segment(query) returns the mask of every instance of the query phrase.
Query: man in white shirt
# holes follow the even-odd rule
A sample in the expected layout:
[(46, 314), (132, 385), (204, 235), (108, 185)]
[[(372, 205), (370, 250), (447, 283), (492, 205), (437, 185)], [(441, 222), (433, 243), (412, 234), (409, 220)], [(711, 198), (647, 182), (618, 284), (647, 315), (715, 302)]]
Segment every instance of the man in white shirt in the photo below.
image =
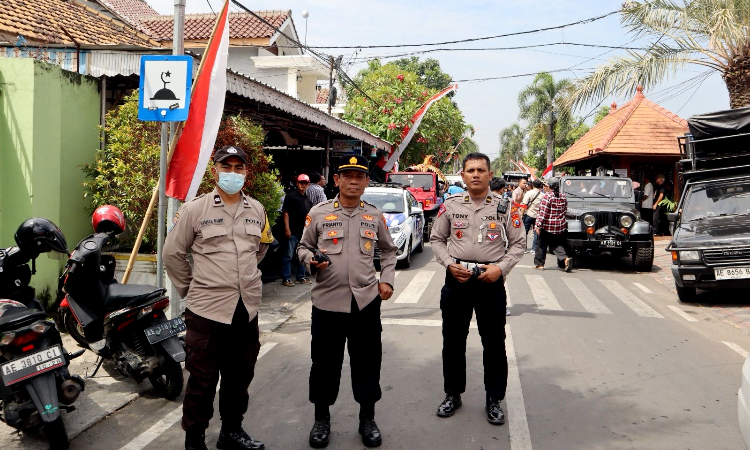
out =
[[(532, 189), (526, 192), (523, 197), (521, 204), (525, 207), (523, 221), (527, 236), (530, 230), (535, 226), (536, 218), (543, 194), (541, 190), (542, 183), (538, 178), (532, 182)], [(535, 250), (537, 242), (537, 234), (533, 232), (534, 238), (531, 251)]]
[(649, 223), (653, 224), (653, 212), (654, 190), (651, 180), (649, 175), (644, 175), (644, 185), (642, 201), (641, 206), (641, 218)]

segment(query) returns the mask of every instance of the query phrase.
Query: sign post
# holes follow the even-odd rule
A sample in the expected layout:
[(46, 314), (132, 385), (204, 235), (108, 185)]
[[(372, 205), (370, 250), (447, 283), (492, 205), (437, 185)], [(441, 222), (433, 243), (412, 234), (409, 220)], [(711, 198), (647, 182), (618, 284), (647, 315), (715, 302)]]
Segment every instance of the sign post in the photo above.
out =
[(188, 56), (171, 56), (150, 55), (141, 57), (140, 81), (138, 119), (144, 121), (155, 121), (162, 122), (161, 131), (160, 171), (159, 182), (158, 223), (156, 282), (158, 288), (164, 287), (164, 272), (162, 254), (165, 235), (167, 154), (169, 141), (168, 122), (186, 121), (188, 114), (190, 99), (192, 76), (192, 58)]

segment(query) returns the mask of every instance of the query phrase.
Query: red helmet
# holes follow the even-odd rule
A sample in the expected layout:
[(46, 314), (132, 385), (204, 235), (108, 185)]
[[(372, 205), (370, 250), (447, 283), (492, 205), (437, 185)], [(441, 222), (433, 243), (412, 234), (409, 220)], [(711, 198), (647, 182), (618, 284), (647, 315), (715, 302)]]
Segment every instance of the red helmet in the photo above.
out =
[(92, 218), (92, 225), (96, 233), (107, 233), (118, 234), (123, 232), (126, 227), (126, 223), (125, 216), (119, 208), (111, 205), (105, 205), (97, 208), (94, 212)]

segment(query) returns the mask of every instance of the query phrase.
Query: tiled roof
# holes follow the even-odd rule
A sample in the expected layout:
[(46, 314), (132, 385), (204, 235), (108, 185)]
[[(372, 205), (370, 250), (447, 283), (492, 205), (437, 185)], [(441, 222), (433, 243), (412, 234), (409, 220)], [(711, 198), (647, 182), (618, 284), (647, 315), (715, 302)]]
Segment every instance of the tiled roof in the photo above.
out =
[[(271, 37), (276, 33), (274, 29), (248, 13), (230, 13), (229, 17), (230, 25), (230, 39), (256, 38)], [(185, 40), (200, 40), (209, 39), (216, 19), (215, 14), (186, 14), (185, 19)], [(156, 40), (171, 40), (173, 31), (173, 16), (162, 15), (140, 19), (142, 23), (151, 30), (150, 35)], [(256, 13), (277, 28), (281, 26), (287, 18), (291, 16), (291, 10), (282, 11), (274, 10), (272, 11), (256, 11)]]
[(143, 0), (98, 0), (103, 6), (129, 24), (143, 32), (148, 33), (148, 29), (140, 23), (139, 19), (143, 17), (155, 16), (160, 14)]
[(0, 35), (11, 42), (15, 42), (17, 34), (30, 41), (49, 44), (79, 45), (128, 45), (146, 47), (159, 47), (158, 43), (124, 23), (106, 16), (77, 2), (61, 0), (45, 0), (43, 5), (31, 0), (3, 0), (2, 11), (0, 15)]
[(554, 162), (554, 166), (563, 166), (604, 153), (609, 154), (635, 154), (653, 156), (679, 156), (679, 148), (676, 138), (688, 131), (687, 124), (685, 120), (645, 98), (641, 87), (638, 87), (636, 95), (631, 101), (619, 108), (614, 104), (609, 114), (593, 127)]
[(316, 91), (316, 103), (319, 104), (328, 104), (329, 90), (328, 88), (322, 88)]

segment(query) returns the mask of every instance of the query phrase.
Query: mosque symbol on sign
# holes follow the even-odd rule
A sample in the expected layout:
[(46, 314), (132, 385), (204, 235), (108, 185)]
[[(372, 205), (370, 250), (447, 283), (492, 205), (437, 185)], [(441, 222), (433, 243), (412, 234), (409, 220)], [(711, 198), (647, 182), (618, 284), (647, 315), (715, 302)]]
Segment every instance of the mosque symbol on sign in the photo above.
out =
[(164, 86), (163, 88), (158, 90), (150, 100), (178, 100), (175, 95), (174, 92), (169, 89), (167, 89), (166, 85), (172, 83), (169, 81), (165, 81), (164, 77), (170, 78), (172, 74), (168, 71), (161, 73), (160, 78)]

